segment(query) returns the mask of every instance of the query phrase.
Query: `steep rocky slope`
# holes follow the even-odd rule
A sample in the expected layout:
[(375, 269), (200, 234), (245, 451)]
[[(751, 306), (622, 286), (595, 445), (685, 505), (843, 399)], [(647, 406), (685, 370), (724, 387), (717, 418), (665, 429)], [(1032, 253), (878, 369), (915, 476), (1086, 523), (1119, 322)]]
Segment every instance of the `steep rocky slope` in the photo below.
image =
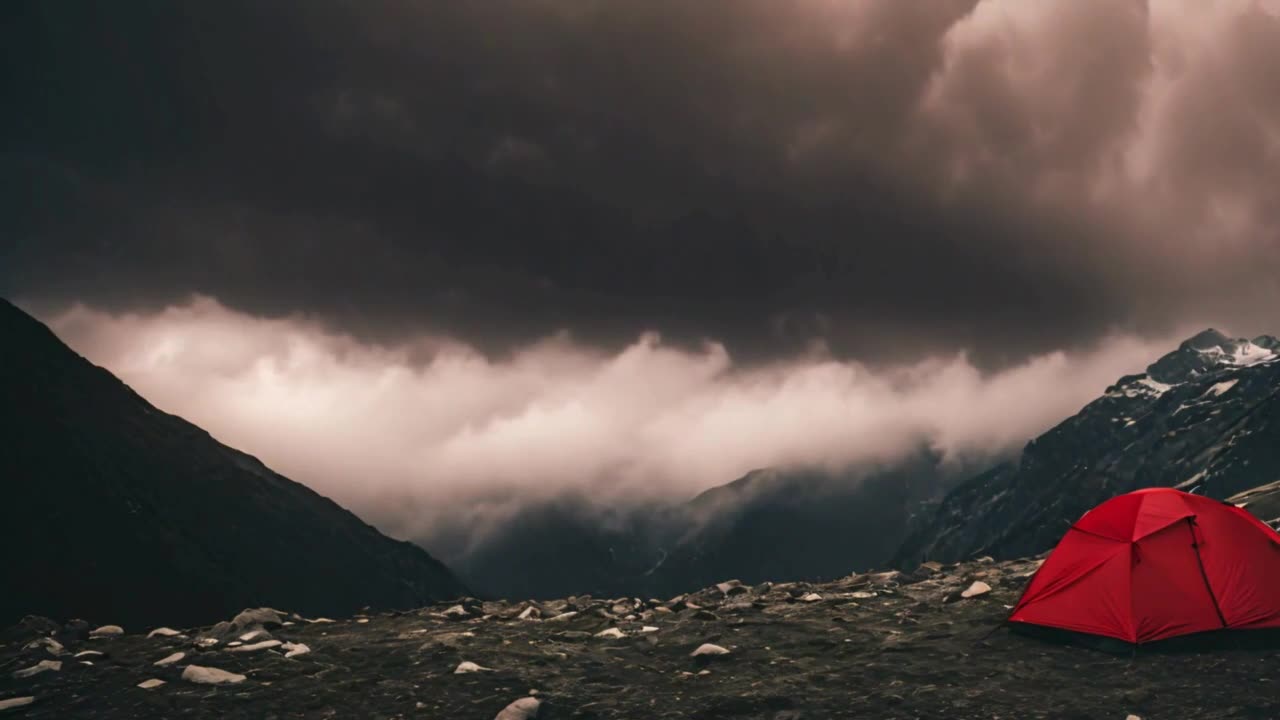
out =
[(12, 622), (28, 613), (96, 621), (179, 623), (207, 622), (252, 604), (267, 602), (315, 613), (351, 613), (365, 606), (408, 607), (466, 592), (447, 569), (415, 545), (390, 539), (331, 501), (275, 473), (254, 458), (217, 442), (200, 428), (150, 405), (115, 377), (71, 351), (45, 327), (7, 302), (0, 301), (0, 333), (5, 349), (0, 354), (0, 493), (0, 543), (5, 549), (0, 596), (0, 622)]
[[(63, 627), (34, 618), (0, 636), (0, 702), (28, 703), (12, 711), (31, 718), (473, 718), (488, 720), (761, 718), (767, 720), (858, 718), (930, 720), (1122, 720), (1127, 717), (1211, 720), (1280, 717), (1280, 698), (1272, 671), (1280, 650), (1243, 636), (1210, 649), (1146, 648), (1118, 655), (1043, 640), (997, 628), (1037, 565), (1036, 560), (925, 567), (912, 574), (886, 573), (851, 576), (824, 584), (725, 584), (667, 600), (571, 598), (540, 603), (466, 601), (405, 613), (376, 614), (329, 622), (259, 610), (217, 627), (187, 629), (178, 635), (149, 637), (150, 626), (126, 627), (123, 635), (86, 639), (84, 628)], [(980, 581), (991, 589), (967, 598), (960, 594)]]
[(1233, 339), (1208, 329), (1149, 366), (1145, 374), (1124, 377), (1075, 415), (1029, 443), (1017, 462), (999, 465), (952, 490), (930, 519), (916, 527), (895, 560), (906, 568), (926, 559), (949, 561), (986, 554), (1004, 559), (1047, 550), (1081, 514), (1111, 496), (1148, 486), (1172, 486), (1222, 499), (1280, 477), (1280, 341), (1268, 335), (1251, 340)]

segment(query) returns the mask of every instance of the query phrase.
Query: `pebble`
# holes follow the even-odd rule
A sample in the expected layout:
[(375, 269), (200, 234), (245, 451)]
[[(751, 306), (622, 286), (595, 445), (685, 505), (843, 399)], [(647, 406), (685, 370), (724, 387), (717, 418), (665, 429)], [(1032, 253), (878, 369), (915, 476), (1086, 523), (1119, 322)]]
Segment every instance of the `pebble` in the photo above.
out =
[(165, 681), (155, 678), (151, 678), (140, 683), (136, 686), (142, 689), (149, 690), (159, 687), (165, 684)]
[(568, 620), (578, 615), (578, 611), (568, 611), (552, 617), (547, 620), (550, 622), (559, 622)]
[(50, 654), (56, 655), (63, 654), (65, 650), (64, 646), (60, 643), (52, 638), (42, 637), (27, 644), (23, 649), (34, 649), (42, 647), (46, 649)]
[(181, 635), (179, 631), (166, 627), (161, 627), (155, 629), (148, 633), (147, 638), (163, 637), (173, 637)]
[(539, 699), (532, 697), (525, 697), (511, 703), (498, 713), (494, 720), (531, 720), (537, 717), (540, 709), (541, 703)]
[(851, 593), (851, 597), (855, 599), (868, 599), (876, 597), (877, 593), (869, 591), (858, 591)]
[(177, 652), (157, 661), (152, 665), (159, 667), (164, 667), (183, 660), (187, 655), (183, 652)]
[(32, 695), (19, 697), (9, 698), (0, 700), (0, 711), (26, 706), (32, 704), (35, 699)]
[(229, 672), (216, 668), (193, 665), (188, 665), (182, 673), (182, 679), (197, 684), (215, 685), (240, 683), (247, 679), (244, 675)]
[(43, 660), (33, 666), (13, 672), (13, 678), (27, 678), (44, 672), (51, 671), (57, 672), (62, 669), (62, 661)]
[(454, 669), (454, 674), (465, 674), (479, 672), (492, 672), (491, 668), (484, 667), (470, 661), (463, 661)]
[(970, 598), (980, 596), (988, 593), (991, 591), (991, 587), (987, 583), (980, 581), (976, 581), (960, 594), (962, 598)]
[(117, 625), (105, 625), (91, 631), (89, 636), (92, 638), (115, 637), (125, 634), (123, 628)]
[(606, 629), (595, 634), (593, 637), (607, 639), (621, 639), (625, 637), (625, 633), (616, 627)]
[(519, 620), (536, 620), (540, 619), (540, 615), (535, 607), (529, 605), (518, 617)]
[(1136, 715), (1130, 714), (1128, 715), (1127, 715), (1125, 720), (1142, 720), (1142, 718)]
[(454, 605), (443, 611), (441, 614), (447, 617), (458, 619), (466, 618), (469, 614), (467, 610), (460, 604), (458, 605)]
[(269, 649), (281, 646), (283, 643), (278, 640), (268, 640), (246, 645), (244, 645), (230, 649), (229, 652), (243, 653), (244, 652), (253, 652), (261, 650)]
[(215, 638), (206, 637), (202, 637), (196, 639), (194, 644), (198, 647), (203, 648), (210, 648), (217, 645), (220, 641)]
[(311, 650), (308, 645), (300, 643), (285, 642), (281, 647), (285, 652), (285, 657), (290, 658), (309, 653)]
[(822, 596), (817, 593), (811, 593), (806, 594), (799, 598), (802, 602), (810, 603), (813, 602), (818, 602), (822, 600)]
[(655, 626), (646, 626), (648, 625), (642, 627), (639, 631), (640, 633), (645, 634), (657, 632), (659, 631), (659, 628)]
[(729, 650), (721, 646), (709, 643), (704, 643), (697, 648), (691, 653), (691, 657), (703, 657), (722, 656), (730, 654)]
[(256, 639), (267, 635), (266, 631), (262, 630), (255, 630), (242, 634), (237, 639), (243, 642), (250, 642)]

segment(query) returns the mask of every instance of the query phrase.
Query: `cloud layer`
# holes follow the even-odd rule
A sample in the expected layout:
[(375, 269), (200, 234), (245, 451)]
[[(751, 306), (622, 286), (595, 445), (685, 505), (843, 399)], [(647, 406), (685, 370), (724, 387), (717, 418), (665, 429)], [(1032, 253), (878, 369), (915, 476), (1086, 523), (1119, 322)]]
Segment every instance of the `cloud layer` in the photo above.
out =
[(20, 74), (0, 166), (5, 184), (0, 292), (51, 308), (79, 299), (110, 308), (153, 309), (200, 291), (258, 316), (308, 313), (340, 331), (386, 342), (423, 334), (455, 336), (491, 355), (512, 351), (567, 327), (585, 344), (617, 352), (649, 329), (691, 351), (714, 337), (744, 363), (788, 357), (820, 336), (837, 357), (893, 362), (966, 348), (983, 368), (1015, 365), (1036, 354), (1090, 345), (1117, 326), (1139, 334), (1163, 334), (1182, 322), (1225, 325), (1245, 334), (1274, 330), (1280, 298), (1280, 84), (1280, 12), (1274, 0), (969, 0), (631, 1), (503, 0), (482, 3), (336, 2), (261, 3), (234, 0), (197, 7), (143, 2), (98, 13), (39, 5), (16, 11), (7, 49)]
[(87, 357), (111, 370), (165, 411), (175, 412), (208, 429), (222, 441), (255, 454), (276, 469), (330, 496), (391, 533), (424, 538), (442, 516), (529, 502), (575, 489), (618, 499), (683, 498), (759, 467), (797, 464), (833, 467), (891, 462), (928, 444), (957, 462), (1008, 452), (1072, 413), (1123, 374), (1139, 370), (1171, 345), (1115, 335), (1088, 351), (1046, 354), (996, 373), (981, 374), (962, 354), (877, 370), (816, 352), (784, 362), (744, 368), (714, 342), (696, 351), (672, 347), (653, 334), (643, 335), (618, 353), (600, 353), (562, 334), (522, 347), (506, 360), (493, 362), (459, 341), (423, 336), (391, 346), (367, 345), (300, 316), (270, 321), (230, 310), (208, 297), (196, 300), (147, 314), (112, 314), (80, 305), (50, 320), (56, 332)]

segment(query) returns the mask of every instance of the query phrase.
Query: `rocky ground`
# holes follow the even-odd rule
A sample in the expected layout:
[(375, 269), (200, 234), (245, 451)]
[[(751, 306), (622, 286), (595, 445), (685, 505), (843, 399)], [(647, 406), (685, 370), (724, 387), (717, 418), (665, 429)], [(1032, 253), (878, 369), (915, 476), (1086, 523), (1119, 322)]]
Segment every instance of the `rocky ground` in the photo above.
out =
[(1035, 560), (925, 567), (911, 574), (858, 574), (833, 583), (744, 586), (732, 582), (668, 600), (574, 598), (546, 603), (461, 601), (411, 612), (327, 620), (254, 609), (209, 629), (101, 628), (29, 618), (0, 637), (0, 717), (49, 718), (497, 718), (502, 720), (574, 718), (915, 718), (960, 719), (1095, 718), (1280, 718), (1280, 684), (1274, 670), (1280, 650), (1242, 647), (1191, 650), (1147, 649), (1118, 655), (996, 629), (1037, 564)]

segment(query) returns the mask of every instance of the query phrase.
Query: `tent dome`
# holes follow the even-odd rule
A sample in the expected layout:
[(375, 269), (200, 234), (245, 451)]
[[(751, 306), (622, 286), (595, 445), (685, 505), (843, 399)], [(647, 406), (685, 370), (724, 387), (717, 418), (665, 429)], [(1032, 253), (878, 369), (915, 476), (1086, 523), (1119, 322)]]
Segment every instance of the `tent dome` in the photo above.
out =
[(1150, 488), (1115, 497), (1086, 512), (1068, 531), (1037, 572), (1009, 617), (1009, 621), (1110, 637), (1133, 643), (1144, 643), (1192, 633), (1224, 629), (1280, 628), (1280, 535), (1246, 511), (1228, 503), (1167, 488)]

